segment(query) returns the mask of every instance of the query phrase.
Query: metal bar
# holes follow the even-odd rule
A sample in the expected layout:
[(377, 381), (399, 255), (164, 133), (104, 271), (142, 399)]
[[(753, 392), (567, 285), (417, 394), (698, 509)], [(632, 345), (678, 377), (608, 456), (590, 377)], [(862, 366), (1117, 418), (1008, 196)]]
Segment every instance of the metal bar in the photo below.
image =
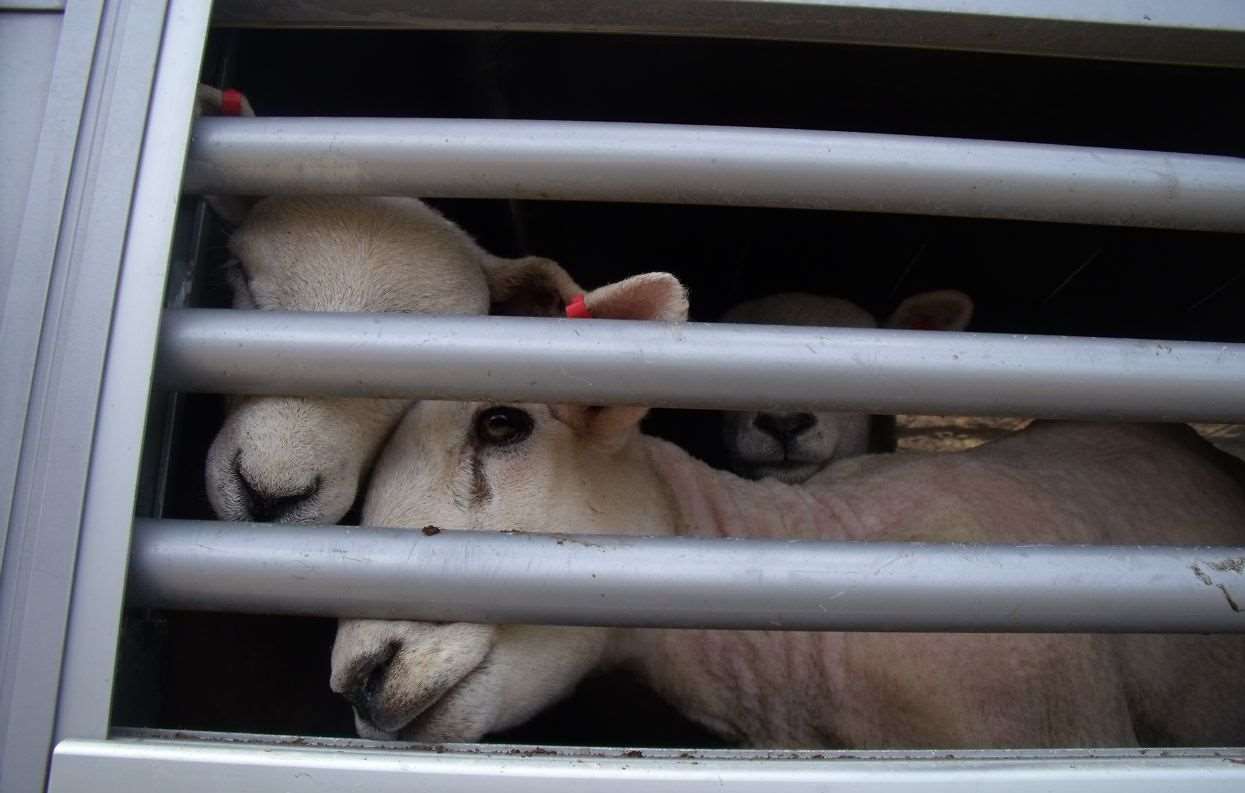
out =
[(160, 383), (171, 390), (235, 393), (405, 397), (464, 400), (499, 399), (521, 402), (647, 405), (684, 408), (862, 410), (875, 412), (1245, 422), (1245, 344), (1229, 344), (906, 331), (490, 317), (434, 317), (400, 314), (330, 314), (190, 309), (165, 311), (158, 362)]
[(149, 2), (133, 11), (152, 19), (151, 63), (155, 75), (143, 126), (132, 134), (143, 143), (134, 174), (125, 187), (132, 192), (115, 290), (107, 296), (114, 302), (103, 326), (107, 344), (104, 366), (91, 372), (100, 390), (90, 454), (90, 471), (82, 498), (82, 520), (65, 643), (56, 726), (56, 737), (102, 737), (108, 728), (129, 548), (129, 519), (134, 513), (142, 441), (181, 175), (210, 8), (198, 0), (171, 0), (166, 3)]
[(1238, 66), (1245, 65), (1239, 34), (1245, 31), (1245, 19), (1236, 0), (1185, 0), (1179, 3), (1129, 3), (1068, 0), (907, 0), (898, 3), (873, 0), (651, 0), (642, 3), (593, 0), (427, 0), (416, 4), (400, 0), (354, 0), (345, 4), (295, 0), (277, 4), (252, 0), (216, 0), (214, 22), (221, 26), (400, 28), (642, 34), (794, 40), (1078, 57), (1099, 59)]
[(1202, 793), (1237, 793), (1245, 782), (1245, 765), (1237, 749), (1198, 754), (1179, 751), (1143, 754), (1053, 752), (981, 759), (944, 752), (911, 759), (839, 756), (834, 753), (800, 753), (799, 761), (750, 757), (711, 757), (642, 752), (611, 756), (551, 756), (553, 752), (487, 747), (495, 752), (399, 750), (379, 743), (363, 748), (308, 749), (299, 747), (126, 738), (107, 741), (66, 741), (57, 746), (48, 793), (98, 793), (102, 791), (178, 789), (179, 793), (258, 793), (262, 791), (368, 793), (463, 793), (502, 789), (516, 793), (567, 793), (583, 791), (677, 791), (681, 793), (777, 793), (832, 790), (838, 793), (867, 793), (916, 790), (926, 793), (994, 792), (1163, 793), (1179, 789), (1195, 789)]
[(895, 135), (630, 123), (356, 118), (204, 118), (195, 123), (185, 187), (190, 192), (230, 194), (414, 194), (428, 197), (542, 199), (739, 205), (921, 214), (1245, 232), (1245, 158)]
[(1117, 546), (1020, 546), (555, 535), (406, 530), (139, 519), (135, 525), (129, 596), (133, 604), (161, 608), (468, 622), (781, 630), (1060, 632), (1245, 632), (1245, 575), (1238, 566), (1245, 547)]

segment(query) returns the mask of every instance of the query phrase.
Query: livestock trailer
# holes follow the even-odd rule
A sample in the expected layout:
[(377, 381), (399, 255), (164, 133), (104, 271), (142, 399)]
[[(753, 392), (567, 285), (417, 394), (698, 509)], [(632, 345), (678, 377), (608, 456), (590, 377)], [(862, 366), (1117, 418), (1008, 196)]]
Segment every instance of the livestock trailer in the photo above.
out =
[[(234, 0), (0, 0), (1, 302), (0, 556), (0, 788), (6, 793), (163, 789), (194, 791), (707, 789), (1166, 790), (1183, 783), (1225, 792), (1245, 786), (1245, 747), (931, 751), (725, 749), (620, 679), (594, 684), (534, 727), (473, 745), (388, 744), (353, 739), (348, 707), (328, 692), (326, 659), (334, 616), (731, 628), (1088, 631), (1245, 632), (1245, 572), (1228, 566), (1211, 585), (1188, 574), (1188, 557), (1161, 547), (1055, 555), (1055, 549), (965, 549), (953, 559), (914, 547), (906, 566), (863, 583), (864, 616), (820, 604), (809, 576), (754, 575), (789, 563), (761, 548), (748, 566), (712, 549), (683, 568), (643, 539), (612, 556), (529, 537), (456, 537), (454, 543), (503, 542), (506, 565), (482, 576), (462, 559), (346, 528), (208, 523), (201, 463), (229, 392), (511, 399), (696, 409), (796, 406), (897, 413), (1245, 423), (1245, 8), (1233, 0), (1118, 2), (663, 0), (645, 3), (508, 0), (265, 2)], [(915, 289), (954, 286), (977, 299), (976, 334), (929, 334), (909, 344), (883, 344), (887, 331), (856, 331), (833, 345), (783, 353), (695, 324), (679, 335), (640, 324), (624, 331), (534, 319), (520, 335), (479, 320), (403, 316), (382, 339), (366, 317), (305, 317), (299, 327), (224, 308), (222, 230), (201, 195), (345, 194), (426, 196), (495, 252), (552, 256), (592, 286), (643, 270), (671, 270), (692, 288), (694, 319), (712, 319), (743, 298), (790, 288), (841, 294), (880, 312)], [(242, 88), (258, 118), (191, 118), (198, 82)], [(693, 448), (706, 443), (703, 413), (657, 415), (651, 429)], [(422, 605), (410, 593), (425, 581), (456, 588), (452, 607)], [(956, 610), (973, 585), (1006, 595), (978, 611)], [(368, 593), (344, 607), (339, 581)], [(830, 543), (810, 558), (843, 561)], [(408, 564), (373, 566), (400, 549)]]

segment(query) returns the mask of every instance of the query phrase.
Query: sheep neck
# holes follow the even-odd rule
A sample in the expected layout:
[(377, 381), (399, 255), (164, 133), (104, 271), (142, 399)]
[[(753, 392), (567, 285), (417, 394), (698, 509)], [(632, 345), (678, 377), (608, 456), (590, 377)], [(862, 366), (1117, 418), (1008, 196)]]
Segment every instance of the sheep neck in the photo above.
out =
[[(770, 632), (628, 630), (619, 632), (615, 653), (686, 715), (724, 736), (752, 745), (796, 747), (841, 745), (842, 741), (834, 732), (834, 718), (827, 716), (844, 673), (833, 634)], [(668, 508), (659, 518), (674, 536), (715, 537), (828, 537), (839, 525), (851, 523), (850, 508), (816, 492), (771, 481), (752, 482), (710, 468), (665, 441), (645, 438), (648, 463), (664, 486)], [(809, 708), (815, 702), (825, 707)]]

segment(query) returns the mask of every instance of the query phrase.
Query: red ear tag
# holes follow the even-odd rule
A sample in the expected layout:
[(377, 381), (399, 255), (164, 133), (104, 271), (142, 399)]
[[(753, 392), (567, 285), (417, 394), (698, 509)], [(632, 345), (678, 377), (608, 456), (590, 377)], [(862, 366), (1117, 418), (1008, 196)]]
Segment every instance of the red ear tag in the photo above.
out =
[(238, 91), (234, 89), (224, 89), (221, 94), (221, 105), (220, 109), (221, 115), (230, 116), (238, 116), (242, 115), (243, 103), (243, 95)]
[(589, 319), (593, 318), (590, 309), (586, 306), (585, 299), (585, 295), (579, 293), (566, 307), (566, 317), (574, 319)]

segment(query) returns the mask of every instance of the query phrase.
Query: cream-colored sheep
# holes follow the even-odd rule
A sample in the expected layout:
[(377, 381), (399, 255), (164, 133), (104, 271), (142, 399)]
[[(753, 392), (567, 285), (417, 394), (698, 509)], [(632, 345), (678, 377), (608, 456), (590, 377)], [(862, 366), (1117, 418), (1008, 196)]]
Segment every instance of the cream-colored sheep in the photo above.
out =
[[(791, 484), (802, 483), (835, 460), (894, 448), (894, 419), (890, 416), (871, 416), (865, 413), (797, 411), (729, 412), (722, 412), (722, 437), (732, 471), (752, 479), (772, 477)], [(775, 294), (738, 304), (724, 314), (721, 321), (733, 323), (856, 328), (875, 328), (878, 323), (869, 312), (849, 301), (801, 292)], [(968, 326), (973, 310), (972, 299), (957, 290), (939, 290), (916, 294), (905, 299), (883, 324), (886, 328), (959, 331)]]
[[(520, 722), (565, 694), (589, 670), (612, 665), (634, 669), (688, 717), (746, 745), (793, 747), (1007, 747), (1128, 746), (1136, 743), (1238, 745), (1245, 739), (1245, 639), (1239, 636), (999, 635), (750, 632), (490, 626), (349, 620), (341, 622), (332, 657), (331, 686), (354, 702), (359, 731), (369, 737), (441, 741), (470, 740)], [(365, 503), (365, 525), (459, 529), (857, 540), (1123, 544), (1245, 544), (1245, 499), (1239, 463), (1215, 451), (1183, 426), (1038, 423), (1006, 439), (964, 453), (865, 456), (836, 463), (804, 485), (749, 481), (706, 467), (673, 445), (637, 432), (643, 408), (519, 404), (421, 402), (407, 413), (377, 466)], [(682, 288), (671, 276), (640, 276), (590, 293), (586, 301), (596, 317), (627, 316), (678, 322), (687, 312)]]
[[(492, 259), (458, 228), (417, 199), (348, 197), (274, 198), (259, 201), (231, 237), (229, 247), (237, 262), (229, 271), (236, 309), (360, 312), (415, 312), (435, 314), (486, 314), (489, 309), (489, 290), (484, 270)], [(210, 448), (207, 461), (207, 492), (216, 514), (225, 519), (332, 523), (340, 519), (352, 505), (361, 479), (409, 400), (385, 399), (283, 397), (245, 397), (232, 401), (227, 419)]]
[[(211, 198), (212, 205), (236, 227), (228, 241), (233, 260), (228, 271), (235, 309), (343, 312), (401, 312), (452, 315), (489, 313), (491, 301), (499, 312), (529, 310), (509, 301), (510, 294), (533, 273), (553, 283), (566, 276), (554, 263), (534, 256), (508, 261), (485, 252), (460, 228), (418, 199), (401, 197), (271, 197), (260, 200)], [(217, 515), (224, 519), (334, 524), (348, 512), (381, 444), (411, 400), (394, 399), (279, 397), (245, 397), (231, 400), (227, 418), (211, 446), (206, 461), (207, 496)], [(198, 113), (219, 110), (222, 93), (206, 86), (200, 88)], [(242, 114), (250, 114), (244, 99)]]

